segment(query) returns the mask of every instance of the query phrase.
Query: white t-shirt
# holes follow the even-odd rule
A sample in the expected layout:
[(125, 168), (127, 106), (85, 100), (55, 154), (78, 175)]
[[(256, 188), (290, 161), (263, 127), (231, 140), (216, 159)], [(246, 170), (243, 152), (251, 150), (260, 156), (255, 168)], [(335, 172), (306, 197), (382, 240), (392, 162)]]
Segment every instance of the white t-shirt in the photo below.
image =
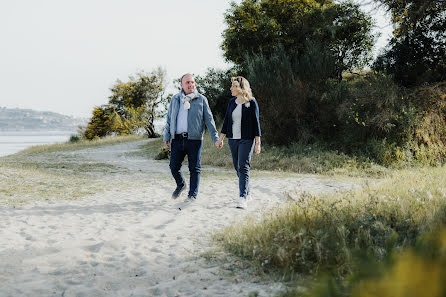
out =
[(241, 139), (241, 130), (242, 110), (242, 104), (237, 104), (236, 102), (237, 105), (235, 109), (233, 110), (232, 115), (232, 130), (233, 134), (232, 135), (232, 139)]

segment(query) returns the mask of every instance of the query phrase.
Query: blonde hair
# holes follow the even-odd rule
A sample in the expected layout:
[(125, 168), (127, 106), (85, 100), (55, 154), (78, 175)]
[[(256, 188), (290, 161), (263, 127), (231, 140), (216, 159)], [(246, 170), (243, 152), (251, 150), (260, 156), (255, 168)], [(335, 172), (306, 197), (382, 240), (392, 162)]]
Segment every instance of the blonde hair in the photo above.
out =
[(236, 76), (238, 77), (233, 77), (231, 78), (232, 84), (239, 92), (239, 97), (246, 103), (248, 103), (253, 97), (249, 82), (245, 78), (241, 76)]

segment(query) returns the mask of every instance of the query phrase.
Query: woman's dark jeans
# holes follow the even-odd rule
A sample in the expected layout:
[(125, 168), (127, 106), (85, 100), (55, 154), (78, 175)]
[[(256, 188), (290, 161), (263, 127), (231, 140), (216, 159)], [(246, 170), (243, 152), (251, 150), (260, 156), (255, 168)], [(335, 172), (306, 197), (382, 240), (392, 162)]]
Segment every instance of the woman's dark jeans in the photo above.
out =
[(254, 146), (254, 139), (229, 139), (228, 143), (231, 153), (234, 167), (237, 173), (239, 180), (239, 185), (240, 197), (247, 197), (250, 191), (249, 186), (250, 164)]
[(182, 163), (186, 154), (188, 157), (188, 164), (190, 175), (189, 193), (187, 194), (190, 196), (197, 196), (199, 187), (201, 168), (201, 160), (202, 140), (177, 139), (173, 139), (171, 145), (171, 149), (170, 162), (169, 166), (171, 170), (172, 176), (174, 177), (177, 187), (185, 185), (185, 181), (181, 169)]

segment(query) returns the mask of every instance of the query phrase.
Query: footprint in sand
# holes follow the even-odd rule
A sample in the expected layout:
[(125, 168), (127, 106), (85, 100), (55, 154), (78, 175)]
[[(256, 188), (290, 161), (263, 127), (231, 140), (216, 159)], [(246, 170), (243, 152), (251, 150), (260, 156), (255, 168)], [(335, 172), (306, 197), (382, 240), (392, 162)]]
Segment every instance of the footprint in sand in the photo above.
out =
[(36, 241), (36, 240), (32, 235), (28, 234), (25, 232), (21, 232), (20, 235), (24, 238), (26, 239), (24, 240), (32, 241)]
[(99, 252), (103, 245), (104, 245), (103, 241), (102, 243), (100, 243), (93, 245), (83, 247), (83, 249), (90, 252), (95, 253)]
[(162, 251), (158, 249), (159, 248), (154, 247), (150, 249), (150, 251), (155, 253), (159, 253)]

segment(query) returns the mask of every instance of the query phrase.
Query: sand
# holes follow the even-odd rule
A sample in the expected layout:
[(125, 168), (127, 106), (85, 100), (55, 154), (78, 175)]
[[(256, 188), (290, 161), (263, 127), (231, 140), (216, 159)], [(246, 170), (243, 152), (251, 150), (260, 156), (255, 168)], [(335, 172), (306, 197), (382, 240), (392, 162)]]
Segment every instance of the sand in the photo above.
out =
[[(286, 288), (283, 284), (260, 278), (247, 269), (230, 261), (225, 264), (207, 256), (215, 249), (211, 235), (227, 225), (242, 221), (248, 216), (260, 216), (262, 212), (284, 204), (287, 200), (287, 193), (300, 192), (316, 193), (334, 191), (343, 191), (358, 187), (355, 182), (311, 175), (260, 173), (254, 174), (251, 181), (253, 198), (247, 210), (235, 209), (235, 203), (238, 189), (234, 171), (204, 166), (198, 199), (192, 203), (184, 203), (185, 194), (177, 200), (170, 199), (175, 185), (166, 161), (155, 161), (127, 154), (138, 149), (146, 140), (64, 153), (72, 157), (81, 156), (96, 162), (110, 163), (123, 169), (123, 173), (140, 182), (135, 187), (111, 190), (74, 200), (33, 201), (19, 207), (0, 207), (0, 296), (222, 296), (246, 296), (255, 292), (260, 296), (271, 296)], [(114, 178), (119, 184), (120, 175), (116, 174)], [(220, 252), (219, 257), (227, 257)]]

